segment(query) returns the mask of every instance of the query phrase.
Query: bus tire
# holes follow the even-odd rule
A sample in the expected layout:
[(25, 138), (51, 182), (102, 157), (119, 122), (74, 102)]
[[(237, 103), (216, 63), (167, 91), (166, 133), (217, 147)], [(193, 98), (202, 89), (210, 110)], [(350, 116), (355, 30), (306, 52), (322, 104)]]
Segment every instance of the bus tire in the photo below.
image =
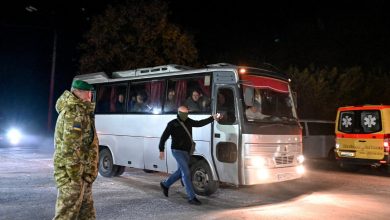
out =
[(191, 175), (191, 179), (195, 193), (199, 195), (206, 196), (208, 196), (212, 194), (217, 190), (219, 186), (218, 181), (214, 181), (213, 178), (211, 170), (207, 162), (203, 160), (199, 160), (192, 165), (190, 169)]
[(125, 171), (126, 166), (125, 168), (125, 166), (115, 165), (113, 166), (117, 166), (117, 171), (114, 176), (121, 176)]
[(99, 174), (105, 177), (110, 177), (114, 176), (117, 172), (118, 168), (118, 166), (114, 165), (113, 162), (112, 156), (110, 150), (106, 148), (106, 149), (101, 150), (99, 154)]
[(147, 173), (153, 173), (157, 171), (147, 169), (143, 169), (144, 172)]

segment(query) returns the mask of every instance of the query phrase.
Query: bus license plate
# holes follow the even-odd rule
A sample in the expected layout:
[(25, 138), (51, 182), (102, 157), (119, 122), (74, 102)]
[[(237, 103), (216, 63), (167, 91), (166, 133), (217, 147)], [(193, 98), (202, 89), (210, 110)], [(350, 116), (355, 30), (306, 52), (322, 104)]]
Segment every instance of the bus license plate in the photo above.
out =
[(348, 157), (354, 157), (355, 155), (355, 153), (353, 152), (343, 152), (342, 150), (341, 155), (341, 156)]

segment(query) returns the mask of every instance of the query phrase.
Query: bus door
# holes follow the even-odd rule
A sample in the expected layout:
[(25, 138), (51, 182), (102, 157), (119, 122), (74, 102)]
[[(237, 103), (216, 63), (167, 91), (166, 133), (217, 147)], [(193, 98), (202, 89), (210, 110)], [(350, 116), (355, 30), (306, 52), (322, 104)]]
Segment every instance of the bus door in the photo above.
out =
[(217, 102), (214, 102), (216, 112), (224, 116), (217, 123), (215, 120), (213, 129), (214, 133), (213, 138), (213, 150), (212, 154), (215, 167), (220, 181), (239, 185), (238, 159), (238, 155), (239, 147), (238, 149), (239, 137), (239, 128), (237, 112), (237, 104), (235, 101), (235, 97), (237, 97), (236, 91), (233, 86), (220, 85), (216, 85), (215, 89)]

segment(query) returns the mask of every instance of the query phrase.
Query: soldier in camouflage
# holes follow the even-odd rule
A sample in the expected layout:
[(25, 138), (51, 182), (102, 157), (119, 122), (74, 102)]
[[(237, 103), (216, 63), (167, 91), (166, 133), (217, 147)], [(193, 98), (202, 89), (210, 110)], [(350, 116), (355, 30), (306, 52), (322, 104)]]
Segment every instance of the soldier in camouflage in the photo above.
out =
[(94, 116), (93, 116), (95, 105), (91, 100), (93, 87), (89, 84), (80, 80), (73, 81), (71, 91), (65, 91), (57, 101), (56, 105), (56, 109), (59, 114), (56, 124), (55, 133), (54, 176), (58, 190), (54, 219), (96, 219), (95, 209), (93, 204), (92, 189), (92, 184), (97, 177), (98, 167), (98, 141), (94, 124)]

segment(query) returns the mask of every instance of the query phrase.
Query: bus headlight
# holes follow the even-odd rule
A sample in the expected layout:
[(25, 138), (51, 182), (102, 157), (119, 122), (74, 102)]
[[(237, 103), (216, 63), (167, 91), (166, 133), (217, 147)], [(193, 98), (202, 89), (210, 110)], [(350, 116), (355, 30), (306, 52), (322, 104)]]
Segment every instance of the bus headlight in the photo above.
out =
[(268, 166), (268, 162), (265, 158), (261, 157), (250, 157), (245, 159), (245, 167), (248, 168), (261, 168), (266, 167)]
[(20, 143), (22, 136), (21, 132), (17, 129), (14, 128), (10, 129), (7, 133), (7, 138), (9, 142), (13, 145), (16, 145)]
[(299, 155), (297, 158), (297, 162), (300, 164), (302, 164), (303, 163), (305, 158), (304, 157), (303, 155)]
[(268, 179), (269, 177), (269, 173), (268, 169), (264, 168), (262, 168), (257, 171), (257, 175), (258, 179), (263, 180)]
[(303, 165), (300, 165), (296, 167), (296, 172), (299, 174), (304, 174), (305, 173), (305, 169)]

